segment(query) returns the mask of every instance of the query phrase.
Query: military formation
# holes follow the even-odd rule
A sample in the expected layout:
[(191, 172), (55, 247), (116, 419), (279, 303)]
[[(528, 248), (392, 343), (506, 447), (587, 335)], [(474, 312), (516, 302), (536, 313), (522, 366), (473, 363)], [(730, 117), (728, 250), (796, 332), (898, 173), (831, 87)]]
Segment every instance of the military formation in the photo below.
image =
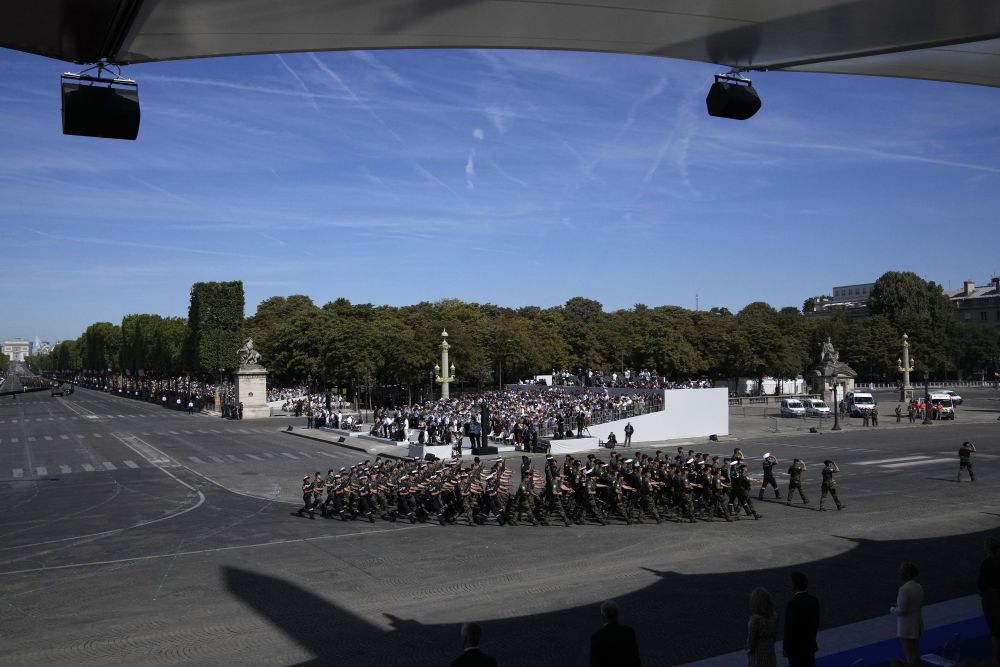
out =
[[(688, 522), (761, 518), (753, 504), (748, 466), (740, 449), (723, 458), (680, 448), (673, 458), (657, 450), (653, 456), (636, 452), (630, 459), (613, 451), (606, 462), (593, 454), (581, 459), (568, 455), (560, 462), (550, 455), (537, 467), (528, 456), (522, 456), (519, 468), (511, 468), (503, 456), (491, 461), (440, 460), (388, 459), (377, 457), (352, 466), (302, 478), (303, 505), (297, 515), (345, 520), (435, 522), (445, 525), (460, 523), (472, 526), (495, 522), (501, 526), (528, 523), (533, 525), (602, 523)], [(830, 494), (841, 509), (833, 478), (837, 466), (829, 460), (823, 474), (823, 501)], [(769, 454), (764, 457), (765, 483), (772, 482), (777, 498), (781, 498), (770, 469), (779, 462)], [(789, 485), (788, 502), (795, 487), (801, 492), (800, 476), (806, 465), (796, 458), (788, 472), (797, 471), (795, 486)]]

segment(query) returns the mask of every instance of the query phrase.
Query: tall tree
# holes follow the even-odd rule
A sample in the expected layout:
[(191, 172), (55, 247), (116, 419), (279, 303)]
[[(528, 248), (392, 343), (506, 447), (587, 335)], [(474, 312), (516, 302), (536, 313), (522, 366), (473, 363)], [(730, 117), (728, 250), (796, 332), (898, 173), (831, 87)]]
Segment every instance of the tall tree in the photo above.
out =
[(205, 377), (215, 377), (224, 370), (235, 369), (238, 363), (237, 354), (243, 342), (244, 300), (244, 289), (241, 281), (224, 282), (199, 282), (192, 285), (188, 320), (189, 330), (187, 352), (190, 368)]

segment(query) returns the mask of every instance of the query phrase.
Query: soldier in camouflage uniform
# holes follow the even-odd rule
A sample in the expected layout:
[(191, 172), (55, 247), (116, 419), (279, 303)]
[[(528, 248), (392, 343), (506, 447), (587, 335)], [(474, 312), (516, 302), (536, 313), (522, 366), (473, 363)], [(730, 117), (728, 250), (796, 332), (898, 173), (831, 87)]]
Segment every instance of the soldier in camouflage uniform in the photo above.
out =
[(310, 478), (307, 474), (303, 479), (302, 486), (302, 491), (303, 507), (298, 510), (297, 515), (302, 516), (304, 512), (309, 512), (309, 519), (314, 519), (313, 500), (313, 486)]
[(786, 504), (791, 505), (794, 491), (798, 490), (800, 497), (804, 505), (809, 503), (804, 494), (801, 478), (802, 473), (806, 470), (806, 466), (805, 462), (795, 457), (788, 471), (789, 477), (789, 485), (787, 493)]
[(819, 506), (819, 511), (825, 511), (824, 503), (828, 494), (833, 498), (838, 510), (844, 509), (844, 505), (840, 501), (837, 494), (836, 485), (836, 481), (833, 474), (839, 473), (839, 467), (831, 460), (825, 460), (822, 472), (821, 498)]

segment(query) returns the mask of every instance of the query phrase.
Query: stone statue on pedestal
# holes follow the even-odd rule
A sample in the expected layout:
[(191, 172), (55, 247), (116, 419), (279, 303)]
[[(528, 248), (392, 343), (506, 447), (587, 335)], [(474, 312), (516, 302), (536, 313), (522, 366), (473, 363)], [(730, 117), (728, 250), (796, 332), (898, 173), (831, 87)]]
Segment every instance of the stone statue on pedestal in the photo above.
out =
[(260, 354), (254, 349), (253, 338), (247, 338), (243, 345), (238, 351), (238, 358), (241, 367), (246, 366), (255, 366), (260, 365)]

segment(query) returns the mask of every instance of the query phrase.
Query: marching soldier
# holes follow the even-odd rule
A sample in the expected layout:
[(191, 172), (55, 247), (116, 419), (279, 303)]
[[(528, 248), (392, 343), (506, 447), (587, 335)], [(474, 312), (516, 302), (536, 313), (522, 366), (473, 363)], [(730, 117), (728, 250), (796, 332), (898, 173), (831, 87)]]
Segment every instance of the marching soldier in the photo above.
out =
[(762, 500), (766, 489), (769, 485), (773, 487), (774, 494), (776, 499), (780, 500), (781, 496), (773, 470), (774, 466), (780, 462), (769, 453), (765, 453), (762, 461), (763, 475), (763, 481), (758, 494), (758, 500)]
[(736, 513), (738, 514), (740, 509), (744, 510), (747, 516), (752, 515), (755, 520), (759, 519), (763, 516), (756, 512), (751, 499), (751, 483), (747, 473), (747, 464), (741, 463), (738, 467), (738, 474), (733, 480), (733, 487), (736, 492)]
[(313, 486), (310, 478), (307, 474), (303, 479), (302, 486), (302, 491), (303, 507), (298, 510), (298, 516), (303, 516), (303, 512), (308, 511), (310, 519), (314, 519), (313, 500)]
[(585, 486), (585, 493), (584, 500), (587, 510), (603, 525), (607, 525), (607, 519), (598, 506), (597, 502), (598, 488), (605, 486), (597, 483), (596, 475), (590, 475), (586, 477)]
[(313, 487), (313, 498), (311, 516), (317, 507), (320, 507), (324, 517), (325, 515), (325, 508), (323, 505), (323, 496), (325, 489), (325, 481), (320, 472), (317, 471), (312, 483)]
[(546, 494), (549, 512), (559, 517), (564, 523), (566, 527), (570, 526), (570, 522), (563, 501), (564, 494), (573, 490), (569, 487), (564, 485), (562, 476), (557, 472), (553, 478), (550, 485), (547, 485)]
[(839, 511), (844, 508), (838, 497), (836, 487), (836, 482), (834, 478), (834, 474), (839, 473), (839, 468), (831, 459), (824, 462), (824, 467), (821, 472), (822, 476), (821, 497), (819, 508), (820, 511), (825, 511), (824, 504), (827, 494), (831, 495)]
[(961, 482), (961, 474), (963, 469), (967, 469), (971, 482), (975, 481), (971, 457), (972, 453), (977, 451), (974, 444), (970, 440), (963, 443), (958, 452), (960, 461), (959, 462), (960, 466), (958, 472), (956, 481)]
[(805, 462), (795, 457), (788, 471), (789, 477), (789, 485), (787, 493), (787, 505), (791, 505), (794, 491), (797, 489), (803, 504), (810, 504), (804, 495), (801, 479), (801, 474), (806, 470), (806, 466)]

